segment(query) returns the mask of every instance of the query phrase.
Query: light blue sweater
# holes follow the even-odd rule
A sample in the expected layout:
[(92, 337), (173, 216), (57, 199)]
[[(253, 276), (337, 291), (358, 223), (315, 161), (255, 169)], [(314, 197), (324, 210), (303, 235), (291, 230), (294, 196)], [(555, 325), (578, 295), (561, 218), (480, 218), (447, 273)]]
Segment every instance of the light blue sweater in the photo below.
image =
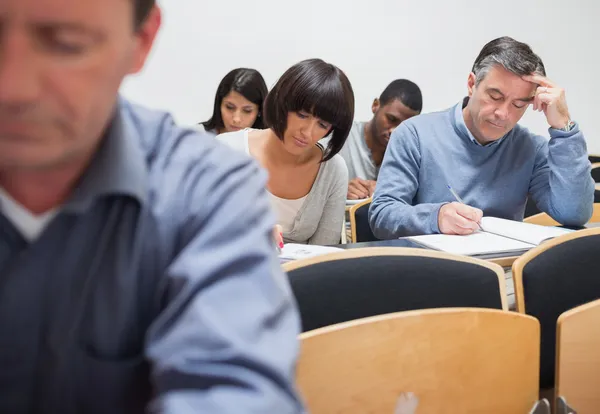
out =
[(594, 183), (591, 177), (586, 145), (583, 134), (577, 125), (569, 132), (549, 128), (550, 140), (533, 134), (525, 128), (518, 125), (502, 138), (483, 147), (476, 141), (466, 126), (462, 114), (463, 102), (448, 110), (417, 116), (402, 123), (392, 134), (381, 168), (376, 189), (369, 212), (369, 222), (377, 238), (387, 239), (413, 235), (439, 233), (438, 212), (442, 205), (455, 200), (446, 185), (450, 185), (467, 204), (483, 210), (485, 216), (492, 216), (522, 221), (528, 194), (540, 209), (562, 224), (579, 225), (586, 223), (592, 215), (594, 192)]

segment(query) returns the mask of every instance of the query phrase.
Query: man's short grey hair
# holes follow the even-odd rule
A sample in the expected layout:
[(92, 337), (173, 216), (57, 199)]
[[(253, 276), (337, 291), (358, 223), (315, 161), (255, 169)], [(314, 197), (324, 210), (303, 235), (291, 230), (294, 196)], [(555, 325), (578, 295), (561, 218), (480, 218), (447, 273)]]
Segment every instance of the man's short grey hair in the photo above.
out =
[(474, 64), (472, 70), (476, 77), (476, 85), (481, 82), (492, 67), (499, 65), (508, 71), (520, 76), (535, 74), (546, 76), (545, 67), (540, 57), (533, 52), (529, 45), (518, 41), (510, 37), (505, 36), (493, 40), (485, 45), (481, 51)]
[(136, 30), (145, 22), (156, 3), (156, 0), (134, 0), (134, 23)]

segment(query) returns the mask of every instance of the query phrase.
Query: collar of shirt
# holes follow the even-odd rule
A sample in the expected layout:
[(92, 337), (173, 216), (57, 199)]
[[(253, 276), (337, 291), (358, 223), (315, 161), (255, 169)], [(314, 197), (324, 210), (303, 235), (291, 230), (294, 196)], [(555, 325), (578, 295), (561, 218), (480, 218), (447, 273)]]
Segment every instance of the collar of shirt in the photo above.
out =
[(500, 138), (485, 145), (478, 142), (466, 125), (463, 114), (463, 110), (468, 103), (469, 97), (465, 97), (462, 102), (457, 104), (454, 111), (455, 121), (457, 127), (461, 133), (468, 137), (470, 141), (477, 145), (481, 147), (491, 147), (495, 146), (499, 144), (506, 138), (507, 134)]
[(120, 100), (97, 152), (88, 168), (84, 173), (79, 183), (63, 210), (81, 213), (91, 206), (98, 198), (109, 195), (120, 195), (132, 197), (142, 204), (146, 201), (148, 192), (147, 177), (147, 168), (144, 153), (134, 128), (126, 122), (126, 109)]

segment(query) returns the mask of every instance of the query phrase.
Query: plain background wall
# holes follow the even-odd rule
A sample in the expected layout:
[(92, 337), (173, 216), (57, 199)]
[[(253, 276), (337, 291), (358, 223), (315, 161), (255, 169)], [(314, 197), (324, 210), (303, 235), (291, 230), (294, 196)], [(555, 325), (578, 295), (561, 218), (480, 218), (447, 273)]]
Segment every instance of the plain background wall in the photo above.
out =
[[(356, 99), (356, 119), (369, 120), (371, 102), (392, 79), (407, 78), (417, 83), (423, 91), (425, 112), (444, 109), (458, 102), (466, 93), (466, 80), (474, 60), (484, 44), (494, 38), (507, 35), (530, 44), (543, 59), (550, 78), (565, 88), (572, 118), (580, 123), (586, 134), (589, 153), (600, 153), (600, 123), (595, 122), (600, 114), (600, 65), (598, 56), (600, 52), (600, 1), (588, 0), (505, 0), (496, 2), (476, 0), (307, 0), (301, 1), (279, 0), (164, 0), (159, 2), (163, 10), (163, 27), (147, 66), (141, 74), (128, 78), (122, 88), (123, 94), (136, 102), (171, 112), (180, 124), (193, 124), (210, 118), (217, 84), (228, 71), (237, 67), (258, 68), (270, 88), (289, 66), (305, 58), (318, 57), (335, 64), (345, 71), (353, 85)], [(547, 136), (547, 125), (543, 114), (528, 110), (521, 123), (536, 132)]]

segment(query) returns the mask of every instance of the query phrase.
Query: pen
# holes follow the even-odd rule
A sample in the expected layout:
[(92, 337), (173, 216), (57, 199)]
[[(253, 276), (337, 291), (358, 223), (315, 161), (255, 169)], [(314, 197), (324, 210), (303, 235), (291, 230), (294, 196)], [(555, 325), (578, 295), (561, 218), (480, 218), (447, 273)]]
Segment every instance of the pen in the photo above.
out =
[(465, 204), (464, 202), (458, 194), (452, 189), (450, 185), (447, 185), (447, 187), (451, 193), (459, 203), (464, 204)]
[(281, 255), (282, 251), (283, 246), (284, 248), (283, 237), (283, 229), (281, 225), (276, 224), (274, 227), (272, 235), (273, 239), (278, 255)]
[[(462, 199), (454, 190), (450, 185), (447, 185), (447, 187), (451, 193), (458, 202), (462, 204), (466, 204)], [(476, 223), (480, 229), (482, 229), (481, 224), (477, 222)]]
[[(282, 251), (283, 246), (284, 247), (283, 239), (283, 235), (281, 231), (279, 233), (279, 240), (276, 240), (276, 246), (278, 254), (281, 255)], [(280, 240), (282, 241), (279, 241)]]

